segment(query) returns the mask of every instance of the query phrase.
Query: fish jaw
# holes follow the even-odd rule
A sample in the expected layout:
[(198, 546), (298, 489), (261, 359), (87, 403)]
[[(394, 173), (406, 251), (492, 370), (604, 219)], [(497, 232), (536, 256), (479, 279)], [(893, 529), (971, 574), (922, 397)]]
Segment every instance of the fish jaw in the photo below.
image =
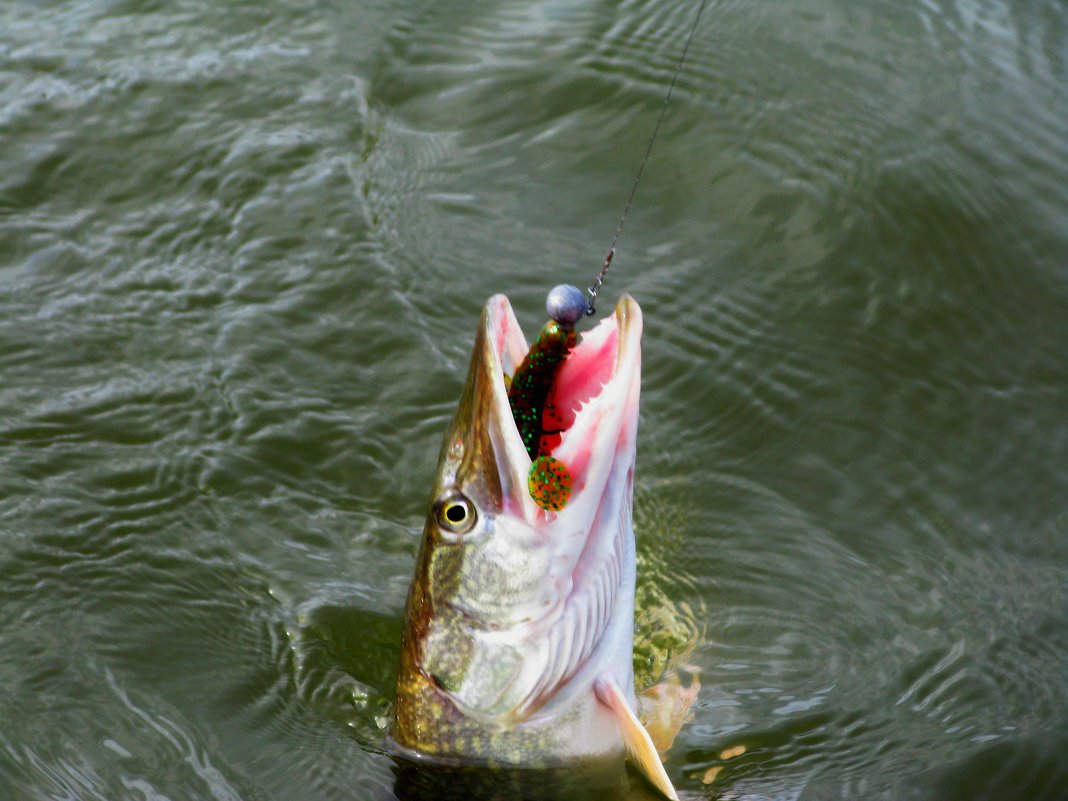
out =
[[(552, 454), (566, 464), (574, 477), (571, 499), (560, 513), (544, 511), (528, 496), (527, 477), (531, 463), (512, 417), (504, 376), (515, 372), (528, 347), (505, 296), (491, 297), (484, 309), (461, 402), (442, 447), (437, 479), (407, 605), (391, 738), (402, 752), (424, 758), (521, 765), (552, 764), (620, 752), (624, 743), (611, 711), (598, 701), (593, 686), (599, 676), (613, 675), (634, 703), (632, 668), (635, 557), (631, 505), (640, 380), (641, 311), (634, 300), (624, 295), (612, 316), (586, 334), (560, 369), (553, 396), (568, 426)], [(459, 523), (449, 518), (459, 503), (470, 516)]]

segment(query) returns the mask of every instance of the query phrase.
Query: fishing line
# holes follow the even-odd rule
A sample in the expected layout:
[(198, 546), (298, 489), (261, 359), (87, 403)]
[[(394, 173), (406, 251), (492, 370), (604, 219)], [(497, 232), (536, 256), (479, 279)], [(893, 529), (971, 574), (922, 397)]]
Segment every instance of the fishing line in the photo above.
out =
[(676, 67), (601, 270), (585, 295), (575, 286), (565, 284), (552, 288), (545, 306), (551, 318), (542, 328), (527, 354), (511, 378), (507, 390), (510, 407), (519, 433), (531, 462), (528, 478), (528, 493), (536, 504), (546, 511), (559, 513), (566, 505), (571, 493), (573, 480), (569, 467), (552, 454), (565, 427), (554, 399), (554, 389), (557, 373), (578, 341), (574, 326), (580, 318), (594, 314), (597, 295), (603, 284), (640, 181), (663, 122), (667, 108), (707, 1), (701, 1)]
[(593, 284), (587, 288), (586, 315), (593, 315), (595, 311), (595, 302), (608, 270), (611, 265), (621, 233), (651, 152), (666, 114), (667, 108), (706, 4), (708, 0), (701, 0), (698, 10), (676, 67), (651, 136), (637, 172), (629, 195), (601, 269)]

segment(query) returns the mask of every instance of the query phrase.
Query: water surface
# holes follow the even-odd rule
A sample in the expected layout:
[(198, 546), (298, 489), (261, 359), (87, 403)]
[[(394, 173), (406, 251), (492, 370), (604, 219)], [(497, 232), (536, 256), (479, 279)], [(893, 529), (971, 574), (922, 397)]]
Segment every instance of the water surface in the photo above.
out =
[[(679, 0), (411, 2), (10, 2), (0, 7), (0, 687), (0, 797), (7, 799), (390, 799), (396, 778), (383, 748), (405, 597), (440, 436), (457, 400), (482, 302), (505, 291), (532, 332), (551, 284), (592, 280), (613, 231), (696, 6)], [(1053, 0), (805, 0), (790, 4), (722, 1), (707, 6), (604, 292), (630, 291), (647, 317), (637, 496), (640, 546), (669, 602), (697, 610), (707, 637), (692, 655), (705, 688), (667, 766), (684, 797), (736, 799), (1068, 799), (1068, 187), (1068, 10)]]

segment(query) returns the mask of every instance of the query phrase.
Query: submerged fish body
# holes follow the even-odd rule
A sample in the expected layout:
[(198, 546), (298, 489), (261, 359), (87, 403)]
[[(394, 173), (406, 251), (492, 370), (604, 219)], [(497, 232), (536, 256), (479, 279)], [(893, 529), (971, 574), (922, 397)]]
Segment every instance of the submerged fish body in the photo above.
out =
[(484, 308), (461, 401), (442, 448), (435, 487), (408, 599), (391, 739), (403, 756), (449, 763), (546, 767), (619, 755), (647, 735), (637, 725), (632, 666), (635, 571), (635, 552), (631, 509), (640, 382), (641, 308), (625, 295), (613, 315), (585, 334), (558, 371), (551, 398), (564, 429), (552, 455), (568, 466), (574, 482), (572, 495), (561, 512), (545, 511), (530, 498), (526, 483), (531, 461), (512, 415), (505, 381), (527, 354), (527, 345), (506, 297), (492, 297)]

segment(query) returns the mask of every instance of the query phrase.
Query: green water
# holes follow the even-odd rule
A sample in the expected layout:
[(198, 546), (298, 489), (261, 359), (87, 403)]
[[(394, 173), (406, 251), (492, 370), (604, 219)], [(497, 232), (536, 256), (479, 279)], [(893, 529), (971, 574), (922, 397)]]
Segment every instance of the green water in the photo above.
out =
[[(458, 396), (479, 311), (489, 294), (507, 292), (528, 332), (542, 323), (544, 292), (558, 281), (586, 284), (600, 266), (696, 5), (682, 0), (276, 2), (5, 0), (0, 22), (0, 799), (391, 799), (395, 778), (384, 744), (404, 602), (440, 437)], [(793, 3), (712, 1), (705, 12), (604, 291), (633, 293), (645, 310), (643, 402), (637, 471), (640, 549), (665, 561), (660, 583), (672, 602), (701, 610), (708, 639), (691, 655), (705, 686), (667, 766), (686, 799), (1068, 799), (1068, 9), (1058, 0), (801, 0)]]

